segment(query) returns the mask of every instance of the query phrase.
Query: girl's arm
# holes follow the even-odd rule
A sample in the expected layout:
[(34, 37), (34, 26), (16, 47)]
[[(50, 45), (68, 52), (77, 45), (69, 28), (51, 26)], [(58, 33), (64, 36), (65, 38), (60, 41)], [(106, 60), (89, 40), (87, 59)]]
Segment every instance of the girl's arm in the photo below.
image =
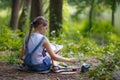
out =
[(43, 40), (43, 45), (46, 49), (48, 53), (53, 60), (65, 62), (72, 62), (72, 63), (76, 62), (76, 59), (74, 58), (65, 58), (56, 54), (55, 54), (50, 45), (50, 43), (48, 39), (46, 37), (44, 41)]
[(22, 46), (21, 56), (20, 54), (20, 59), (23, 59), (23, 57), (26, 53), (25, 54), (24, 43)]

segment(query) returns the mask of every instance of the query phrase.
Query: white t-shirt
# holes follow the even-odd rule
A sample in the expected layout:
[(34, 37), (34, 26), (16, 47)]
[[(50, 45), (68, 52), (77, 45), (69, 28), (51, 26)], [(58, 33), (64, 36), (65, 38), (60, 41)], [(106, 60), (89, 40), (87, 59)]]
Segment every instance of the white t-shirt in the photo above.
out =
[[(32, 52), (33, 50), (38, 44), (44, 36), (42, 34), (36, 33), (31, 33), (30, 40), (29, 38), (28, 48), (29, 52)], [(44, 48), (42, 45), (40, 45), (37, 50), (33, 53), (32, 58), (32, 63), (34, 64), (38, 64), (42, 63), (44, 58), (42, 54), (42, 52)], [(28, 36), (27, 35), (24, 41), (24, 49), (26, 44), (25, 43), (25, 41)], [(25, 56), (24, 55), (24, 57), (25, 57)]]

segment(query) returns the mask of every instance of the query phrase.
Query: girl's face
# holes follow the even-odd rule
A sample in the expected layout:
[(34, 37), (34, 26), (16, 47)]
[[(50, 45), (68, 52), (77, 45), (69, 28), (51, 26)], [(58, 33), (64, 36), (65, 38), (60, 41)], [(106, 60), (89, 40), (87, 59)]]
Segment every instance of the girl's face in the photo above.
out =
[(41, 29), (39, 30), (41, 34), (45, 34), (48, 28), (48, 25), (44, 26), (43, 25), (42, 23), (39, 27)]

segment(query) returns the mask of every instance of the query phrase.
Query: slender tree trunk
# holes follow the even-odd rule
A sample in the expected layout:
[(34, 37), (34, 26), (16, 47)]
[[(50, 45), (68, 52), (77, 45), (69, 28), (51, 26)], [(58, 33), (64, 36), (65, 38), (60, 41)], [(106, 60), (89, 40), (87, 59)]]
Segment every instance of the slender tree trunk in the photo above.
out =
[(20, 3), (19, 9), (20, 11), (23, 7), (25, 0), (21, 0)]
[(112, 26), (114, 26), (115, 18), (115, 14), (113, 10), (112, 11), (112, 18), (111, 22)]
[(23, 18), (24, 20), (25, 15), (24, 10), (26, 0), (22, 0), (22, 3), (20, 5), (20, 10), (22, 10), (19, 20), (18, 25), (18, 29), (21, 31), (23, 31), (23, 25), (25, 24)]
[(90, 32), (93, 24), (92, 18), (93, 20), (93, 12), (94, 4), (94, 0), (92, 0), (91, 3), (91, 5), (89, 13), (89, 30)]
[(20, 14), (19, 25), (19, 29), (22, 31), (25, 29), (23, 28), (27, 26), (25, 25), (29, 18), (30, 18), (30, 14), (31, 4), (32, 0), (25, 0), (24, 3), (21, 15)]
[(63, 0), (50, 0), (50, 36), (52, 36), (51, 32), (52, 33), (54, 30), (55, 32), (54, 36), (55, 34), (55, 36), (59, 36), (60, 30), (62, 27), (62, 8)]
[(20, 0), (12, 0), (12, 9), (11, 18), (10, 25), (11, 29), (16, 30), (18, 27), (18, 16), (19, 12)]
[(115, 6), (116, 4), (115, 0), (112, 0), (112, 11), (111, 22), (112, 26), (114, 26), (115, 18)]
[(43, 7), (43, 0), (32, 0), (31, 15), (31, 22), (35, 17), (40, 16), (44, 16)]

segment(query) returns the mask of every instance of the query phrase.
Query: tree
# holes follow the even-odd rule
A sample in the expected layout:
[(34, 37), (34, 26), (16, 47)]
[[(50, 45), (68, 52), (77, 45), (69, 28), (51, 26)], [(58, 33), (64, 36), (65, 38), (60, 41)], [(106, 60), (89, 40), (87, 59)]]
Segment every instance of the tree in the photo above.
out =
[(0, 0), (0, 9), (4, 9), (8, 7), (11, 7), (12, 1), (10, 0)]
[[(120, 4), (120, 0), (111, 0), (111, 8), (112, 12), (111, 17), (111, 23), (114, 27), (115, 21), (115, 13), (117, 6), (118, 5)], [(118, 3), (119, 4), (117, 4), (117, 3)]]
[(99, 0), (98, 1), (94, 0), (68, 0), (68, 3), (71, 5), (76, 6), (77, 12), (76, 10), (75, 16), (79, 17), (78, 16), (79, 14), (87, 8), (89, 7), (89, 12), (88, 21), (89, 19), (88, 29), (87, 29), (90, 33), (93, 23), (93, 16), (95, 5), (96, 4), (97, 4)]
[[(77, 15), (78, 16), (83, 10), (84, 9), (88, 7), (90, 7), (89, 12), (89, 26), (88, 24), (89, 28), (88, 28), (90, 32), (91, 29), (93, 24), (93, 20), (94, 16), (93, 18), (93, 13), (95, 13), (95, 9), (97, 6), (101, 6), (99, 7), (104, 6), (108, 8), (111, 8), (112, 13), (111, 14), (111, 23), (114, 27), (115, 19), (114, 20), (115, 16), (116, 7), (120, 4), (120, 0), (68, 0), (68, 3), (72, 5), (76, 6), (77, 12), (76, 10), (75, 17)], [(100, 9), (99, 10), (100, 12)]]
[(115, 19), (115, 12), (117, 7), (120, 3), (120, 0), (101, 0), (101, 2), (102, 2), (104, 6), (109, 7), (110, 7), (112, 12), (111, 15), (111, 23), (114, 27)]
[(35, 17), (39, 16), (43, 16), (44, 15), (43, 8), (43, 0), (32, 0), (31, 13), (31, 22)]
[[(19, 23), (19, 28), (22, 32), (24, 25), (25, 27), (26, 22), (29, 18), (30, 16), (31, 21), (36, 17), (42, 15), (44, 15), (43, 10), (43, 3), (42, 2), (44, 1), (40, 0), (13, 0), (12, 3), (12, 11), (11, 16), (10, 27), (14, 30), (16, 30), (18, 27), (18, 16), (20, 16)], [(22, 13), (19, 15), (20, 10), (22, 10)], [(32, 9), (31, 7), (32, 4)]]
[(11, 29), (16, 30), (18, 27), (18, 16), (20, 4), (20, 0), (12, 0), (12, 9), (11, 18), (10, 25)]
[(58, 37), (61, 29), (62, 27), (62, 10), (63, 0), (50, 0), (50, 36), (52, 36), (51, 32), (52, 33), (54, 30), (55, 32), (55, 36)]
[(93, 21), (92, 22), (94, 8), (94, 0), (91, 0), (90, 4), (89, 17), (89, 32), (90, 32), (92, 27)]
[(31, 4), (32, 0), (23, 0), (23, 2), (21, 4), (22, 10), (19, 20), (19, 27), (18, 27), (22, 32), (23, 30), (26, 25), (25, 25), (27, 22), (29, 18), (30, 20), (30, 14)]

